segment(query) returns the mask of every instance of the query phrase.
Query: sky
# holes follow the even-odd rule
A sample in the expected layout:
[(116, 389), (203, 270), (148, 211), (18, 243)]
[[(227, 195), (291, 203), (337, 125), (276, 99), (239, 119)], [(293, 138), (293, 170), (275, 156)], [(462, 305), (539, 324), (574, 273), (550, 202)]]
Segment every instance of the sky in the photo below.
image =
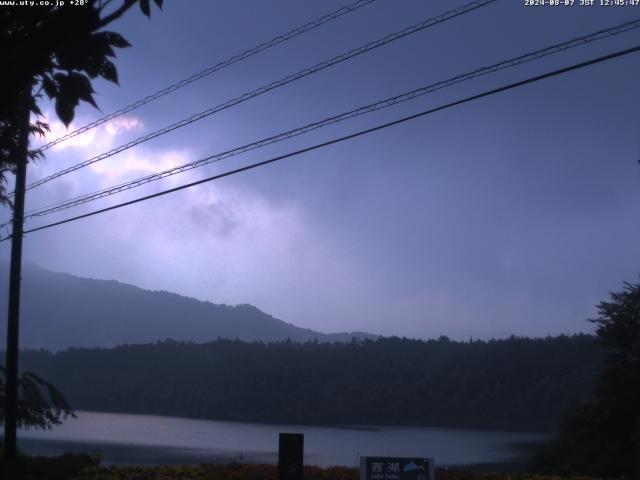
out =
[[(623, 281), (637, 282), (640, 271), (640, 122), (639, 53), (492, 96), (283, 161), (104, 214), (26, 235), (23, 260), (54, 270), (92, 278), (112, 279), (154, 290), (165, 290), (216, 303), (254, 305), (281, 320), (323, 332), (354, 331), (423, 338), (445, 335), (455, 339), (540, 336), (593, 331), (594, 306), (622, 287)], [(519, 0), (500, 1), (354, 58), (131, 149), (27, 192), (26, 211), (182, 164), (525, 53), (640, 17), (640, 7), (570, 6), (526, 6)], [(348, 3), (348, 1), (239, 0), (232, 2), (167, 0), (162, 11), (154, 9), (150, 20), (135, 10), (111, 26), (134, 45), (117, 53), (120, 86), (99, 80), (93, 83), (100, 112), (87, 104), (79, 107), (69, 131)], [(466, 3), (462, 1), (377, 0), (353, 13), (232, 66), (47, 151), (45, 159), (29, 165), (28, 181), (33, 181), (300, 70)], [(639, 44), (640, 29), (457, 85), (402, 104), (54, 215), (26, 223), (31, 228), (189, 182), (367, 128), (557, 68)], [(48, 101), (41, 102), (52, 128), (49, 140), (67, 132)], [(8, 242), (3, 242), (0, 254), (8, 259)]]

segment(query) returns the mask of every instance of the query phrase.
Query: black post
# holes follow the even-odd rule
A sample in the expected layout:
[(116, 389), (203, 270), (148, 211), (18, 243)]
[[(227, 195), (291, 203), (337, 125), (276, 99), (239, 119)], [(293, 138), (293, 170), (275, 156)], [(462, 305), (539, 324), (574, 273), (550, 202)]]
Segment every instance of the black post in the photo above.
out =
[(303, 480), (303, 462), (304, 440), (304, 435), (295, 433), (279, 433), (279, 449), (278, 480)]
[(7, 480), (13, 480), (16, 476), (17, 444), (17, 415), (18, 381), (19, 318), (22, 247), (26, 175), (27, 165), (29, 114), (28, 101), (23, 101), (22, 124), (22, 129), (20, 133), (19, 156), (16, 167), (12, 227), (9, 292), (6, 359), (5, 423), (4, 428), (4, 454)]

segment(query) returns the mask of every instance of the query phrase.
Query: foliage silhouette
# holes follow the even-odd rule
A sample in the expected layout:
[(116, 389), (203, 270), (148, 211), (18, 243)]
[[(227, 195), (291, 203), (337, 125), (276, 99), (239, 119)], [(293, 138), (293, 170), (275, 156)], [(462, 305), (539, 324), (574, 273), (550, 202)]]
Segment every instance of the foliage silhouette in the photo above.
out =
[[(11, 204), (5, 189), (6, 173), (15, 170), (17, 163), (25, 157), (23, 137), (24, 133), (44, 135), (49, 128), (38, 105), (38, 100), (42, 98), (42, 92), (55, 101), (56, 114), (67, 127), (74, 118), (74, 111), (81, 100), (98, 108), (93, 96), (91, 80), (100, 77), (118, 84), (117, 70), (110, 58), (116, 57), (114, 48), (124, 48), (131, 45), (119, 33), (101, 30), (119, 18), (137, 3), (144, 14), (150, 16), (150, 0), (123, 0), (116, 8), (112, 8), (114, 0), (85, 0), (84, 5), (70, 6), (34, 6), (22, 8), (0, 8), (0, 66), (3, 72), (0, 81), (1, 100), (0, 105), (0, 203)], [(34, 122), (23, 123), (25, 108), (36, 117)], [(28, 150), (28, 159), (32, 160), (43, 155), (36, 150)], [(154, 0), (160, 9), (164, 0)]]
[(622, 291), (610, 294), (612, 301), (603, 301), (598, 306), (599, 317), (591, 321), (597, 324), (597, 340), (604, 354), (603, 370), (597, 381), (595, 400), (572, 409), (566, 413), (557, 438), (540, 451), (536, 463), (544, 466), (544, 470), (570, 474), (585, 474), (606, 477), (628, 475), (630, 479), (640, 477), (640, 284), (625, 283)]
[[(18, 413), (17, 422), (19, 427), (49, 429), (59, 424), (69, 416), (76, 416), (67, 401), (58, 389), (32, 372), (24, 372), (18, 381), (19, 396), (18, 401)], [(4, 409), (5, 381), (6, 371), (4, 367), (0, 365), (0, 424), (4, 423)]]

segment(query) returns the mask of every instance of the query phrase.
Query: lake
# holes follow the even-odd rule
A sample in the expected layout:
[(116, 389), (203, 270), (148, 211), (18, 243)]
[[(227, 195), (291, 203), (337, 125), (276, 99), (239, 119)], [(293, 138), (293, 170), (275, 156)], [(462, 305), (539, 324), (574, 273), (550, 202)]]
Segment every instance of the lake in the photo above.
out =
[(101, 451), (102, 464), (172, 464), (213, 463), (234, 461), (277, 464), (278, 432), (304, 433), (305, 464), (356, 466), (360, 455), (393, 456), (434, 456), (437, 466), (511, 462), (523, 457), (528, 451), (521, 446), (547, 439), (549, 434), (419, 427), (330, 427), (260, 424), (214, 421), (160, 416), (105, 413), (78, 411), (76, 419), (72, 418), (50, 431), (19, 430), (19, 449), (37, 455), (58, 455), (67, 451), (80, 452)]

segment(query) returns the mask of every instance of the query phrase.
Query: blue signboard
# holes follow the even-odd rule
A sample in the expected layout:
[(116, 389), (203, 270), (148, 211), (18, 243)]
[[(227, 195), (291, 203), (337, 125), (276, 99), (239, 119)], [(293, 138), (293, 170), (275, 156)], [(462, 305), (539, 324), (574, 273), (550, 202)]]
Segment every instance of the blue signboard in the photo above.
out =
[(433, 458), (381, 457), (360, 457), (360, 480), (435, 480), (434, 463)]

